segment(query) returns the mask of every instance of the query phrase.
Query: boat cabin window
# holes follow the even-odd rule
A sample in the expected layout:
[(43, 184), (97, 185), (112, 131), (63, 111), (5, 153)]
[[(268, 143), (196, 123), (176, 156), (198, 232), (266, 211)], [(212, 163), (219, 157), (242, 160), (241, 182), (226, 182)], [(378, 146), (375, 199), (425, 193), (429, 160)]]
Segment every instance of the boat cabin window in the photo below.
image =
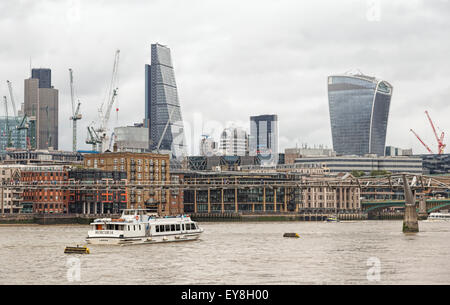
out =
[(112, 224), (97, 224), (96, 226), (95, 224), (95, 229), (98, 230), (120, 230), (120, 231), (124, 230), (124, 225)]
[(173, 224), (171, 225), (157, 225), (155, 226), (155, 230), (157, 233), (162, 232), (171, 232), (180, 231), (181, 229), (181, 225), (179, 224)]
[(197, 229), (196, 224), (194, 223), (189, 223), (187, 224), (186, 225), (186, 230), (193, 230)]

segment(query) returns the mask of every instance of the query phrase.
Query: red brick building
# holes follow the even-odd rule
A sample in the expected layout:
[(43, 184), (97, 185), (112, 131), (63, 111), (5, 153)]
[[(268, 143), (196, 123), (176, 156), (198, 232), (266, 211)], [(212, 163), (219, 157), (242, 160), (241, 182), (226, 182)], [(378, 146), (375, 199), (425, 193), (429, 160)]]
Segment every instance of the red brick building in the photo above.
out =
[[(39, 213), (48, 214), (52, 213), (56, 214), (68, 212), (68, 195), (67, 191), (61, 189), (59, 185), (68, 180), (68, 174), (67, 167), (63, 166), (38, 166), (34, 167), (28, 167), (22, 170), (21, 173), (20, 181), (33, 184), (33, 186), (23, 192), (23, 203), (32, 203), (33, 207), (33, 213)], [(45, 184), (52, 183), (56, 184), (54, 188), (39, 188), (39, 184)]]

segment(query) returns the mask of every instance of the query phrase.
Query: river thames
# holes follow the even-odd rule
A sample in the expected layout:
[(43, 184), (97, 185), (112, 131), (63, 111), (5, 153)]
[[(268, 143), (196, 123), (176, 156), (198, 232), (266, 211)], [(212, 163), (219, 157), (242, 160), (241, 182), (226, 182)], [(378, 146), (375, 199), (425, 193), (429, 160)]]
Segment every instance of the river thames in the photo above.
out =
[[(179, 284), (183, 285), (192, 284), (349, 284), (450, 284), (450, 222), (419, 222), (420, 232), (416, 234), (402, 234), (402, 221), (359, 221), (334, 223), (314, 222), (239, 222), (199, 223), (205, 231), (198, 241), (147, 245), (119, 246), (89, 245), (91, 254), (63, 254), (65, 247), (85, 244), (84, 239), (90, 226), (75, 225), (29, 226), (0, 226), (0, 284)], [(284, 232), (297, 232), (301, 238), (283, 238)]]

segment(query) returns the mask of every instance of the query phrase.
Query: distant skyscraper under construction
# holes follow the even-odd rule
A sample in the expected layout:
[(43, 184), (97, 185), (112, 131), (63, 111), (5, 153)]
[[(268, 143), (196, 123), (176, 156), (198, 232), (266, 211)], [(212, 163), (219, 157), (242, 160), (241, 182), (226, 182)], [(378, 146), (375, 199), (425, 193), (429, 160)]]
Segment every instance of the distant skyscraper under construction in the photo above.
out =
[(389, 83), (372, 77), (361, 74), (346, 74), (342, 75), (328, 76), (328, 92), (333, 148), (338, 155), (356, 155), (375, 154), (379, 156), (384, 156), (385, 152), (385, 146), (386, 134), (390, 104), (393, 88)]
[(151, 65), (145, 65), (145, 126), (149, 128), (150, 149), (162, 151), (170, 151), (173, 158), (178, 158), (186, 155), (186, 150), (184, 128), (173, 67), (169, 48), (160, 44), (151, 44)]

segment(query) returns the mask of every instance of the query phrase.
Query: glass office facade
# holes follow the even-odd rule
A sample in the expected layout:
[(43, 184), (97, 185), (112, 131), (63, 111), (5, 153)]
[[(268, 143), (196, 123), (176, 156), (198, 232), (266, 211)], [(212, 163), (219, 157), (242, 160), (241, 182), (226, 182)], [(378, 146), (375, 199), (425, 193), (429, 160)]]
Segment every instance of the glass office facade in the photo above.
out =
[(145, 109), (146, 113), (145, 122), (149, 130), (150, 148), (153, 150), (158, 149), (161, 151), (171, 151), (172, 157), (177, 158), (186, 155), (186, 150), (184, 128), (178, 96), (177, 89), (171, 57), (169, 48), (159, 44), (151, 44), (151, 65), (146, 65), (145, 69), (146, 87), (145, 91), (146, 101)]
[(6, 153), (7, 146), (8, 147), (19, 149), (23, 149), (23, 150), (27, 149), (27, 137), (26, 130), (22, 129), (15, 128), (21, 123), (22, 117), (8, 117), (8, 119), (5, 117), (0, 117), (0, 153)]
[(278, 163), (278, 119), (277, 115), (260, 115), (258, 116), (251, 116), (250, 119), (249, 153), (252, 156), (259, 156), (262, 165), (272, 165)]
[(340, 155), (354, 155), (375, 154), (379, 156), (384, 156), (387, 125), (390, 104), (392, 93), (392, 86), (387, 82), (363, 75), (344, 75), (342, 76), (330, 76), (328, 79), (328, 88), (329, 106), (331, 126), (333, 145), (333, 149)]

